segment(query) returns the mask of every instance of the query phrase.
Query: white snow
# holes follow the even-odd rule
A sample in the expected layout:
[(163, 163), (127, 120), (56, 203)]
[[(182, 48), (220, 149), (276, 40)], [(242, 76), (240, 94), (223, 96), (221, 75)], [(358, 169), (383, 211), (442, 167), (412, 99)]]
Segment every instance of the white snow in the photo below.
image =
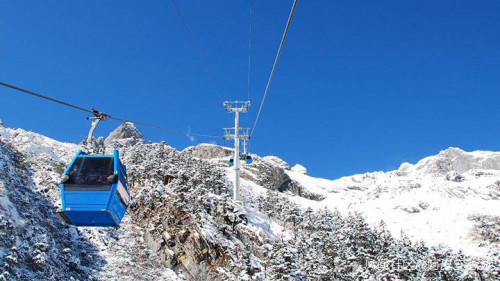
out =
[[(98, 255), (106, 261), (101, 269), (92, 273), (101, 280), (185, 280), (182, 275), (178, 275), (161, 261), (160, 257), (155, 253), (147, 248), (142, 236), (141, 229), (130, 223), (130, 216), (126, 215), (119, 229), (81, 228), (69, 227), (67, 231), (71, 240), (70, 244), (78, 245), (79, 241), (86, 239), (99, 251)], [(32, 173), (26, 184), (26, 188), (32, 188), (37, 192), (42, 191), (47, 198), (47, 204), (60, 204), (58, 182), (59, 172), (54, 168), (56, 164), (63, 168), (74, 156), (78, 149), (78, 145), (59, 142), (38, 134), (20, 129), (8, 129), (0, 126), (0, 141), (11, 146), (27, 158), (20, 164), (29, 163)], [(19, 177), (13, 172), (15, 160), (7, 159), (0, 150), (0, 214), (18, 228), (23, 229), (23, 220), (15, 205), (11, 203), (24, 198), (10, 198), (7, 191), (17, 187), (3, 180), (1, 176), (6, 175), (6, 163), (9, 163), (13, 179)], [(47, 257), (45, 253), (34, 255), (33, 260), (42, 264), (46, 262)], [(16, 247), (21, 248), (23, 243), (22, 237), (16, 237)], [(85, 250), (65, 248), (60, 255), (78, 250)], [(55, 210), (54, 206), (48, 206), (48, 210)]]
[(7, 194), (4, 185), (6, 184), (2, 181), (0, 181), (0, 212), (5, 215), (11, 218), (12, 218), (12, 220), (18, 227), (22, 227), (22, 221), (16, 208), (14, 207)]
[[(500, 167), (500, 153), (483, 151), (466, 152), (453, 148), (443, 151), (439, 155), (424, 158), (415, 165), (404, 163), (397, 171), (368, 173), (332, 180), (311, 177), (296, 171), (286, 171), (289, 176), (312, 192), (328, 196), (325, 200), (318, 202), (295, 196), (291, 199), (304, 207), (337, 209), (344, 213), (355, 211), (362, 212), (371, 224), (376, 225), (383, 219), (389, 230), (397, 237), (402, 231), (414, 240), (423, 240), (431, 245), (444, 244), (456, 250), (461, 249), (467, 254), (478, 256), (486, 255), (488, 248), (480, 246), (470, 233), (474, 224), (468, 217), (476, 215), (500, 216), (500, 187), (500, 171), (496, 169), (484, 169)], [(455, 169), (462, 172), (463, 181), (456, 182), (445, 179), (449, 169)]]
[(266, 156), (262, 158), (261, 159), (261, 160), (268, 163), (279, 167), (287, 170), (290, 169), (290, 165), (280, 158), (276, 156)]
[(307, 169), (303, 166), (299, 164), (294, 165), (291, 169), (291, 171), (292, 171), (303, 174), (307, 174)]
[[(305, 208), (309, 207), (318, 210), (326, 207), (331, 210), (337, 209), (344, 214), (355, 211), (363, 213), (369, 223), (376, 227), (383, 220), (393, 235), (399, 237), (403, 231), (414, 241), (422, 240), (431, 245), (444, 244), (456, 250), (462, 249), (466, 254), (477, 256), (486, 256), (489, 247), (481, 247), (471, 234), (474, 223), (469, 217), (475, 215), (500, 216), (500, 152), (480, 151), (466, 152), (456, 148), (450, 148), (434, 156), (427, 157), (421, 160), (417, 164), (403, 163), (398, 170), (387, 172), (375, 172), (355, 175), (332, 180), (312, 177), (304, 173), (305, 168), (297, 163), (291, 170), (287, 163), (275, 156), (262, 157), (263, 161), (273, 164), (284, 169), (291, 179), (299, 183), (312, 193), (324, 195), (326, 199), (319, 201), (310, 200), (302, 197), (290, 195), (290, 200)], [(265, 194), (267, 189), (245, 179), (240, 179), (241, 184), (240, 189), (243, 199)], [(280, 227), (274, 222), (270, 222), (272, 235), (284, 235)], [(449, 181), (446, 177), (450, 171), (461, 176), (464, 181)], [(234, 167), (227, 167), (226, 172), (229, 179), (234, 185)], [(252, 173), (248, 169), (245, 173)]]
[(54, 161), (61, 161), (73, 157), (79, 149), (77, 144), (59, 142), (52, 139), (36, 133), (19, 129), (13, 129), (2, 127), (0, 127), (0, 140), (14, 144), (17, 150), (26, 154), (32, 156), (42, 159)]
[[(261, 161), (284, 169), (288, 176), (312, 193), (323, 195), (326, 199), (319, 201), (314, 201), (288, 193), (291, 200), (304, 208), (310, 207), (317, 210), (323, 208), (336, 209), (345, 214), (356, 211), (364, 214), (370, 224), (377, 226), (382, 219), (394, 236), (399, 236), (402, 231), (415, 241), (422, 240), (431, 245), (444, 244), (456, 250), (462, 249), (468, 255), (485, 256), (489, 247), (481, 247), (471, 234), (474, 223), (469, 217), (476, 215), (500, 216), (500, 153), (485, 151), (465, 152), (456, 148), (450, 148), (434, 156), (424, 158), (415, 164), (403, 163), (398, 170), (387, 172), (377, 172), (354, 175), (333, 180), (312, 177), (307, 174), (307, 169), (298, 163), (292, 168), (284, 161), (274, 156), (262, 157)], [(123, 268), (139, 267), (156, 268), (150, 275), (162, 280), (182, 280), (183, 276), (178, 276), (159, 260), (158, 256), (146, 249), (141, 248), (144, 243), (141, 231), (130, 222), (130, 217), (126, 216), (120, 229), (107, 231), (92, 229), (84, 230), (81, 234), (71, 227), (71, 237), (75, 240), (80, 239), (82, 235), (88, 238), (107, 262), (102, 271), (102, 278), (111, 278), (128, 274)], [(63, 166), (68, 163), (78, 149), (78, 145), (58, 142), (38, 134), (18, 129), (11, 129), (0, 127), (0, 140), (12, 145), (39, 165), (32, 176), (33, 188), (42, 189), (46, 182), (56, 182), (57, 172), (43, 170), (45, 163), (56, 162)], [(248, 218), (248, 228), (262, 240), (280, 237), (286, 240), (291, 238), (292, 234), (282, 225), (250, 207), (246, 205), (244, 211)], [(266, 196), (267, 189), (249, 180), (241, 178), (241, 195), (245, 203), (250, 203), (259, 196)], [(22, 224), (19, 214), (5, 192), (6, 183), (0, 180), (0, 213), (11, 218), (17, 223)], [(209, 239), (214, 239), (217, 230), (209, 223), (200, 232)], [(57, 184), (45, 195), (55, 204), (58, 196)], [(137, 252), (141, 252), (144, 257), (152, 257), (143, 263), (139, 262), (131, 263), (131, 259), (136, 256)], [(226, 167), (225, 171), (230, 182), (234, 181), (234, 167)], [(210, 162), (226, 166), (227, 160), (211, 159)], [(2, 171), (4, 158), (0, 157), (0, 171)], [(245, 170), (252, 177), (257, 178), (250, 170)], [(242, 164), (243, 171), (247, 165)]]
[(279, 237), (286, 241), (286, 240), (290, 240), (292, 237), (292, 235), (289, 230), (286, 229), (277, 222), (273, 220), (271, 220), (270, 223), (271, 230), (274, 236)]
[[(267, 189), (253, 182), (240, 177), (240, 194), (241, 194), (243, 198), (248, 197), (254, 197), (260, 195), (265, 195), (267, 191)], [(234, 186), (235, 174), (234, 167), (226, 167), (225, 169), (227, 178), (231, 181), (232, 185)], [(246, 173), (253, 175), (252, 172), (247, 170)], [(241, 167), (242, 170), (245, 167)]]

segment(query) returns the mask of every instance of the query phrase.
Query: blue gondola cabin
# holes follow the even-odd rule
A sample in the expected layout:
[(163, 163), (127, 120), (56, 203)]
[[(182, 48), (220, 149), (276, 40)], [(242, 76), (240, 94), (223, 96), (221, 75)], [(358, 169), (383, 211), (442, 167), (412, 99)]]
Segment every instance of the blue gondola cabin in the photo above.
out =
[(117, 150), (114, 150), (113, 155), (88, 155), (80, 150), (62, 176), (60, 185), (62, 210), (58, 212), (59, 217), (68, 224), (78, 226), (118, 227), (130, 203), (130, 198), (126, 173), (126, 168), (120, 161)]

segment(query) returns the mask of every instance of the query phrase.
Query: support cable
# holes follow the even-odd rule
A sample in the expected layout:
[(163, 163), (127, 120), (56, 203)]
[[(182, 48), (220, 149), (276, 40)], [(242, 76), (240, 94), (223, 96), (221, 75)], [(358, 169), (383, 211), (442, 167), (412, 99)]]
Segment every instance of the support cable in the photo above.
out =
[(89, 113), (94, 114), (93, 111), (82, 108), (68, 103), (51, 98), (43, 95), (39, 94), (23, 89), (17, 87), (12, 85), (1, 82), (0, 81), (0, 85), (19, 91), (48, 100), (54, 102), (83, 111)]
[(248, 99), (246, 100), (250, 101), (250, 83), (251, 73), (250, 75), (251, 67), (251, 57), (252, 37), (252, 10), (253, 2), (254, 1), (250, 0), (249, 13), (249, 30), (248, 49), (248, 66), (247, 85), (247, 93)]
[(281, 40), (280, 46), (277, 53), (271, 73), (269, 77), (268, 81), (263, 98), (262, 99), (260, 107), (254, 123), (252, 129), (251, 134), (249, 135), (253, 135), (256, 126), (263, 106), (267, 95), (268, 93), (269, 87), (272, 79), (283, 47), (287, 33), (293, 17), (294, 13), (298, 0), (294, 0), (294, 2), (288, 19), (284, 33)]
[(187, 131), (160, 126), (152, 124), (143, 123), (125, 119), (115, 117), (99, 112), (94, 109), (89, 110), (69, 103), (65, 102), (43, 95), (30, 91), (8, 84), (0, 81), (0, 85), (22, 92), (41, 98), (57, 103), (82, 111), (95, 115), (96, 113), (105, 117), (111, 119), (124, 122), (129, 122), (138, 125), (150, 127), (162, 130), (165, 130), (192, 136), (206, 137), (211, 138), (220, 138), (220, 136), (215, 136), (211, 135), (194, 133)]
[[(251, 57), (252, 37), (252, 16), (253, 0), (249, 0), (249, 23), (248, 44), (248, 59), (247, 80), (247, 100), (250, 101), (250, 95), (251, 67)], [(246, 122), (249, 123), (249, 118), (247, 114), (246, 117)]]
[(223, 100), (214, 79), (209, 70), (206, 63), (201, 54), (201, 52), (195, 40), (180, 9), (176, 2), (176, 0), (172, 0), (172, 2), (177, 12), (186, 32), (188, 36), (188, 37), (192, 44), (199, 59), (203, 69), (208, 77), (214, 89), (214, 91), (218, 97), (221, 103), (223, 103)]

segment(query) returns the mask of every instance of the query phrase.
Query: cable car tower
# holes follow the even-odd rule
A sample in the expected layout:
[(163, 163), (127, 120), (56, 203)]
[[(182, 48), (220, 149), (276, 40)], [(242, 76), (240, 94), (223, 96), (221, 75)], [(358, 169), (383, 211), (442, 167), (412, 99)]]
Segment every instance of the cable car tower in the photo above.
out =
[(250, 101), (225, 101), (223, 105), (228, 113), (235, 113), (235, 128), (224, 128), (225, 133), (223, 139), (228, 140), (234, 139), (235, 148), (234, 151), (234, 159), (235, 181), (233, 198), (236, 202), (240, 200), (239, 192), (240, 184), (240, 156), (239, 147), (240, 139), (245, 141), (250, 140), (250, 136), (248, 132), (250, 128), (239, 128), (239, 113), (247, 113), (250, 106)]

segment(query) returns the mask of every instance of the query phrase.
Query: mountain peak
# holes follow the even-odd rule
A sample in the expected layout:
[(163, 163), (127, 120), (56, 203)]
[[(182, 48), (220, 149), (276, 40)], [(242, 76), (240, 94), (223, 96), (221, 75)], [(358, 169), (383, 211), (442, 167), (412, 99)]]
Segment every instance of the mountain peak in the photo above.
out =
[(129, 122), (125, 122), (119, 126), (113, 131), (109, 135), (104, 142), (106, 146), (111, 146), (111, 145), (119, 143), (123, 145), (126, 144), (132, 145), (138, 143), (144, 143), (144, 137), (141, 132), (137, 129), (133, 123)]
[(451, 171), (455, 171), (459, 173), (463, 173), (473, 169), (489, 169), (500, 170), (500, 152), (484, 151), (477, 151), (467, 152), (459, 148), (451, 147), (450, 148), (443, 150), (437, 155), (424, 158), (415, 164), (413, 168), (423, 172), (426, 174), (438, 174), (440, 175), (445, 174)]
[(268, 156), (266, 156), (262, 158), (262, 160), (278, 167), (286, 170), (290, 170), (290, 166), (287, 162), (280, 158), (276, 156), (272, 155)]

